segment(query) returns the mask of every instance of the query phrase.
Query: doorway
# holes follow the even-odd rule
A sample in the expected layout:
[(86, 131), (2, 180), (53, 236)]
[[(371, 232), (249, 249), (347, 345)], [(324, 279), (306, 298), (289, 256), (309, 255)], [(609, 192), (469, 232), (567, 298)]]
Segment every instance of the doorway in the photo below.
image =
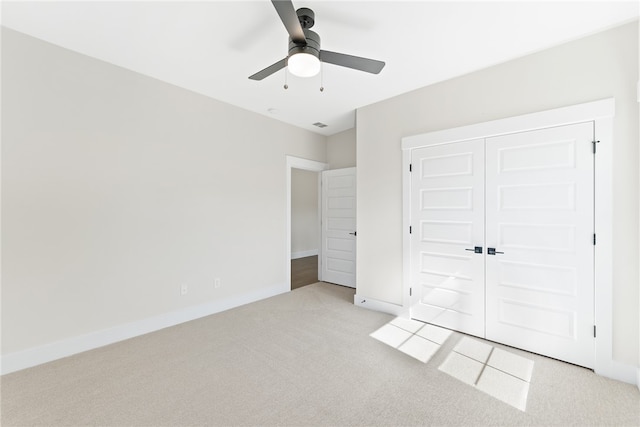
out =
[[(294, 184), (293, 180), (305, 175), (306, 171), (314, 173), (317, 187), (316, 205), (317, 215), (317, 235), (320, 241), (316, 260), (306, 260), (310, 263), (316, 262), (317, 270), (316, 281), (324, 281), (355, 288), (355, 240), (356, 236), (355, 211), (355, 167), (328, 171), (328, 164), (310, 160), (286, 156), (286, 233), (285, 278), (289, 289), (293, 289), (292, 274), (292, 258), (313, 256), (313, 252), (297, 251), (292, 250), (293, 223), (292, 212)], [(323, 192), (322, 181), (327, 191)], [(323, 219), (326, 225), (323, 229)], [(307, 263), (306, 270), (310, 270)]]
[(291, 290), (317, 282), (319, 277), (318, 266), (318, 259), (320, 244), (320, 222), (318, 172), (294, 168), (291, 173)]
[[(292, 274), (292, 255), (296, 255), (292, 249), (293, 228), (292, 209), (293, 179), (301, 173), (308, 172), (316, 174), (317, 195), (319, 192), (318, 174), (329, 167), (326, 163), (290, 156), (286, 156), (286, 243), (285, 262), (284, 266), (286, 283), (289, 289), (293, 289)], [(318, 221), (316, 226), (317, 228), (317, 236), (320, 236), (320, 226), (319, 222), (320, 214), (318, 206), (320, 202), (317, 200), (316, 208)], [(317, 279), (318, 263), (316, 259), (316, 277)], [(305, 255), (305, 252), (298, 251), (297, 255)]]

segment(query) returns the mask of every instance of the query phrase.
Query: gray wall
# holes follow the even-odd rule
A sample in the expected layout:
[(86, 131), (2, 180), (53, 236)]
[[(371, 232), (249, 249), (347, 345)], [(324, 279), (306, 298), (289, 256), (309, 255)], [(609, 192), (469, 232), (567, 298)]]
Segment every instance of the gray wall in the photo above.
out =
[(638, 131), (638, 104), (636, 100), (636, 84), (638, 80), (638, 21), (499, 65), (414, 91), (358, 110), (357, 115), (357, 180), (358, 202), (357, 292), (360, 297), (367, 297), (394, 304), (402, 305), (402, 218), (401, 139), (407, 136), (582, 103), (612, 97), (616, 100), (613, 190), (614, 297), (614, 359), (634, 366), (638, 362), (639, 321), (638, 224), (639, 220)]
[[(326, 162), (326, 138), (126, 70), (2, 28), (2, 351), (4, 355), (225, 298), (237, 298), (266, 288), (285, 285), (286, 154)], [(189, 294), (180, 297), (181, 283), (189, 284)], [(220, 277), (222, 286), (215, 290), (212, 279)]]
[(352, 167), (356, 166), (356, 129), (354, 128), (335, 134), (327, 138), (327, 161), (329, 164), (329, 169), (335, 169)]

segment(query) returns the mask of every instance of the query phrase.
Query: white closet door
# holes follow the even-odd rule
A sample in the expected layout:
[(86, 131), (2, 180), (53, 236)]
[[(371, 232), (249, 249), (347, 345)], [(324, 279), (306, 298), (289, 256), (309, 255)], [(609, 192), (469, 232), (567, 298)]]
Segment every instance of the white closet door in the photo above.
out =
[(592, 150), (593, 123), (585, 123), (486, 139), (486, 247), (496, 249), (496, 255), (486, 254), (486, 338), (492, 340), (587, 367), (593, 367), (594, 357), (594, 287), (593, 204), (594, 162)]
[(321, 260), (321, 280), (333, 283), (355, 288), (356, 284), (356, 168), (348, 168), (324, 171), (321, 173), (322, 179), (322, 237)]
[(483, 253), (474, 253), (475, 246), (482, 249), (484, 238), (484, 140), (471, 141), (416, 149), (412, 153), (412, 166), (411, 215), (412, 221), (411, 248), (411, 281), (412, 285), (411, 316), (416, 319), (478, 336), (484, 336), (484, 266)]

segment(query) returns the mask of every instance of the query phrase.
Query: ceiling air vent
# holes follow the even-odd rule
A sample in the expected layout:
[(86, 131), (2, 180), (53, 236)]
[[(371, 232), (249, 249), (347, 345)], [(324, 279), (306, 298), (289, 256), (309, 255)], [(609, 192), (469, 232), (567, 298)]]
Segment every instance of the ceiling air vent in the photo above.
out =
[(319, 127), (320, 128), (324, 128), (328, 126), (328, 125), (325, 124), (320, 122), (317, 122), (312, 125)]

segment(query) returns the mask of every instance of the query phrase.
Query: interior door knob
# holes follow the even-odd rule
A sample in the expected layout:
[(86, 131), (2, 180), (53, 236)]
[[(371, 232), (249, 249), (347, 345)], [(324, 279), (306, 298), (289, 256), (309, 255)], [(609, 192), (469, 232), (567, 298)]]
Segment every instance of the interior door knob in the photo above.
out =
[(497, 250), (494, 248), (487, 248), (487, 251), (488, 255), (504, 254), (504, 252), (495, 251)]
[(475, 247), (471, 249), (470, 248), (464, 249), (467, 251), (473, 251), (473, 252), (478, 254), (482, 254), (483, 250), (483, 247), (479, 246), (475, 246)]

